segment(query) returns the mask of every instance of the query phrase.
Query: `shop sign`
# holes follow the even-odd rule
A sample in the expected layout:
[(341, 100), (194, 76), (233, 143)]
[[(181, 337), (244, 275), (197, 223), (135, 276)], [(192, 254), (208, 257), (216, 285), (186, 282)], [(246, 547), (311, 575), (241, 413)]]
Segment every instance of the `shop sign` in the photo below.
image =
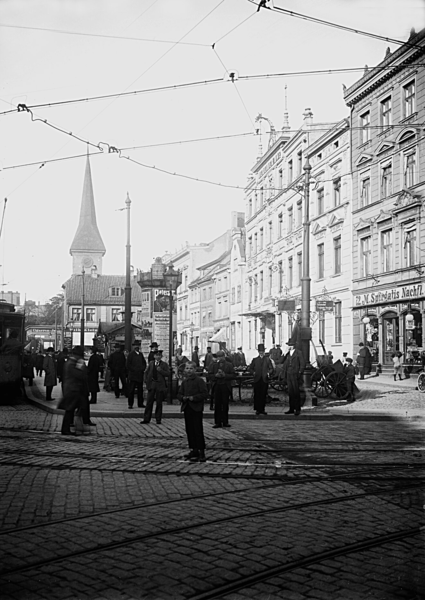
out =
[(294, 312), (295, 310), (295, 300), (278, 300), (278, 311), (281, 312)]
[(414, 284), (416, 285), (405, 286), (363, 294), (355, 296), (355, 306), (360, 306), (380, 304), (398, 301), (405, 301), (414, 298), (420, 298), (425, 297), (425, 288), (424, 284)]
[(316, 311), (333, 312), (334, 310), (334, 302), (331, 300), (316, 300)]

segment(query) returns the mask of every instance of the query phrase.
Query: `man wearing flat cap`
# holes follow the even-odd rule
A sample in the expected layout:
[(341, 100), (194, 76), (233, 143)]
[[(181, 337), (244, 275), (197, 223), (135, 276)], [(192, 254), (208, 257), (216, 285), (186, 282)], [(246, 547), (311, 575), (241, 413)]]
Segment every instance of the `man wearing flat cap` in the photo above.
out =
[(254, 381), (253, 385), (254, 393), (254, 409), (257, 416), (262, 415), (268, 415), (265, 411), (266, 397), (267, 399), (269, 377), (272, 373), (274, 369), (273, 364), (269, 357), (265, 357), (265, 348), (264, 344), (259, 344), (257, 348), (258, 350), (258, 356), (253, 359), (249, 367), (249, 371), (253, 375)]
[(132, 410), (134, 402), (134, 394), (137, 387), (137, 403), (138, 407), (144, 407), (143, 400), (143, 382), (146, 365), (146, 361), (143, 354), (140, 349), (140, 341), (136, 340), (133, 344), (133, 350), (129, 353), (126, 364), (127, 368), (128, 394), (128, 408)]
[(162, 405), (164, 396), (167, 389), (167, 381), (169, 374), (169, 368), (166, 362), (162, 361), (162, 350), (155, 349), (154, 354), (154, 359), (149, 363), (145, 373), (144, 380), (148, 391), (146, 404), (143, 421), (141, 421), (141, 424), (147, 424), (151, 421), (154, 400), (156, 402), (155, 415), (156, 423), (161, 425), (162, 415)]
[(297, 417), (301, 411), (301, 395), (304, 389), (303, 384), (303, 374), (305, 367), (305, 361), (302, 352), (295, 348), (295, 341), (291, 338), (287, 343), (289, 350), (281, 372), (281, 379), (287, 383), (289, 399), (289, 410), (284, 414), (293, 414)]

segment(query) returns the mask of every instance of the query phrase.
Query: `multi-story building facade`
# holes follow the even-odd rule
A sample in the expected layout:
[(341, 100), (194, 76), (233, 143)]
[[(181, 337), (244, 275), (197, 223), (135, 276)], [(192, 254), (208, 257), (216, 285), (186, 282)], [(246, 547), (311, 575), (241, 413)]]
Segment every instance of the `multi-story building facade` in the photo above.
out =
[(278, 301), (282, 299), (293, 299), (297, 306), (301, 301), (304, 201), (304, 168), (306, 152), (309, 146), (334, 124), (313, 122), (313, 115), (310, 109), (305, 109), (303, 126), (291, 137), (288, 133), (289, 128), (286, 122), (278, 139), (271, 137), (268, 150), (258, 159), (252, 170), (252, 176), (246, 188), (246, 253), (247, 261), (246, 276), (248, 284), (245, 289), (244, 330), (245, 347), (248, 359), (255, 354), (258, 342), (263, 342), (269, 349), (274, 343), (285, 344), (292, 332), (294, 322), (298, 315), (297, 311), (277, 313)]
[(391, 364), (391, 356), (396, 351), (407, 353), (424, 347), (423, 332), (425, 324), (425, 212), (424, 199), (425, 183), (423, 122), (425, 118), (425, 69), (423, 65), (425, 50), (425, 29), (416, 34), (413, 30), (408, 42), (392, 53), (388, 50), (383, 61), (377, 67), (365, 70), (363, 77), (346, 91), (345, 100), (351, 111), (351, 133), (353, 188), (353, 241), (352, 246), (353, 268), (354, 345), (363, 340), (371, 349), (375, 360), (384, 365)]
[[(330, 128), (306, 148), (305, 153), (311, 167), (310, 216), (310, 266), (311, 288), (311, 317), (314, 342), (322, 341), (327, 351), (331, 350), (335, 358), (342, 358), (342, 352), (352, 353), (353, 342), (351, 281), (352, 281), (352, 250), (350, 148), (349, 121), (345, 119)], [(299, 254), (303, 249), (297, 249), (295, 270), (298, 281), (300, 277), (301, 259)], [(317, 301), (325, 305), (323, 301), (332, 303), (325, 307), (330, 310), (318, 310)]]

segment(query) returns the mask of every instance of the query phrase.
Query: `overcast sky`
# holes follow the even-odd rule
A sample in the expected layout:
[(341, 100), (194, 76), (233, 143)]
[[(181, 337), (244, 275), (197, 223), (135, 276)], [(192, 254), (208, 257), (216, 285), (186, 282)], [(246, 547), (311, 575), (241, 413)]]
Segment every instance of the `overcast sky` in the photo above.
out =
[[(56, 159), (99, 152), (98, 144), (106, 151), (90, 157), (98, 224), (107, 251), (103, 263), (103, 274), (125, 274), (126, 214), (120, 211), (128, 192), (132, 201), (131, 223), (132, 265), (147, 270), (155, 257), (175, 250), (185, 243), (209, 242), (230, 227), (230, 212), (244, 210), (244, 187), (257, 155), (259, 140), (254, 134), (258, 112), (269, 118), (278, 130), (283, 124), (285, 84), (287, 89), (290, 124), (294, 130), (301, 125), (304, 108), (311, 107), (315, 121), (337, 121), (349, 114), (343, 100), (342, 83), (348, 87), (362, 75), (358, 73), (270, 77), (259, 79), (241, 79), (248, 76), (328, 69), (346, 69), (379, 64), (388, 46), (394, 51), (399, 45), (332, 28), (264, 9), (259, 11), (247, 0), (0, 0), (0, 113), (16, 108), (19, 102), (31, 106), (138, 90), (144, 93), (116, 98), (33, 108), (34, 123), (27, 111), (0, 115), (0, 208), (3, 215), (3, 197), (8, 199), (0, 245), (0, 278), (3, 290), (20, 291), (21, 297), (43, 302), (58, 293), (71, 272), (69, 249), (77, 227), (85, 168), (85, 157), (49, 162)], [(415, 0), (274, 0), (274, 7), (280, 7), (399, 40), (407, 40), (412, 26), (419, 30), (424, 26), (424, 2)], [(149, 89), (216, 80), (220, 82), (146, 93)], [(224, 185), (214, 185), (163, 173), (159, 169)], [(236, 85), (226, 80), (226, 71), (235, 71), (241, 76)], [(82, 142), (48, 126), (44, 121), (79, 137)], [(267, 148), (267, 128), (262, 124), (262, 145)], [(107, 144), (123, 150), (121, 156), (109, 152)], [(128, 157), (156, 169), (140, 166), (123, 157)], [(233, 137), (195, 141), (223, 136)]]

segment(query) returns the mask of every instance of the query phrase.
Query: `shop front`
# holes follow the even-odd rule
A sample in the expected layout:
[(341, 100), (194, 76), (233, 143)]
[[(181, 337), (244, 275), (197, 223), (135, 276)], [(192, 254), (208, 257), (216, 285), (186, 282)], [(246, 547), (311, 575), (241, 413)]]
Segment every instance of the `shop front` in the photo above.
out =
[(403, 362), (414, 365), (421, 363), (421, 354), (425, 349), (425, 342), (423, 338), (423, 331), (425, 323), (425, 284), (416, 284), (380, 290), (375, 292), (356, 295), (354, 299), (354, 337), (355, 349), (361, 341), (368, 347), (372, 355), (373, 363), (379, 363), (384, 366), (393, 366), (392, 357), (397, 352), (403, 353)]

